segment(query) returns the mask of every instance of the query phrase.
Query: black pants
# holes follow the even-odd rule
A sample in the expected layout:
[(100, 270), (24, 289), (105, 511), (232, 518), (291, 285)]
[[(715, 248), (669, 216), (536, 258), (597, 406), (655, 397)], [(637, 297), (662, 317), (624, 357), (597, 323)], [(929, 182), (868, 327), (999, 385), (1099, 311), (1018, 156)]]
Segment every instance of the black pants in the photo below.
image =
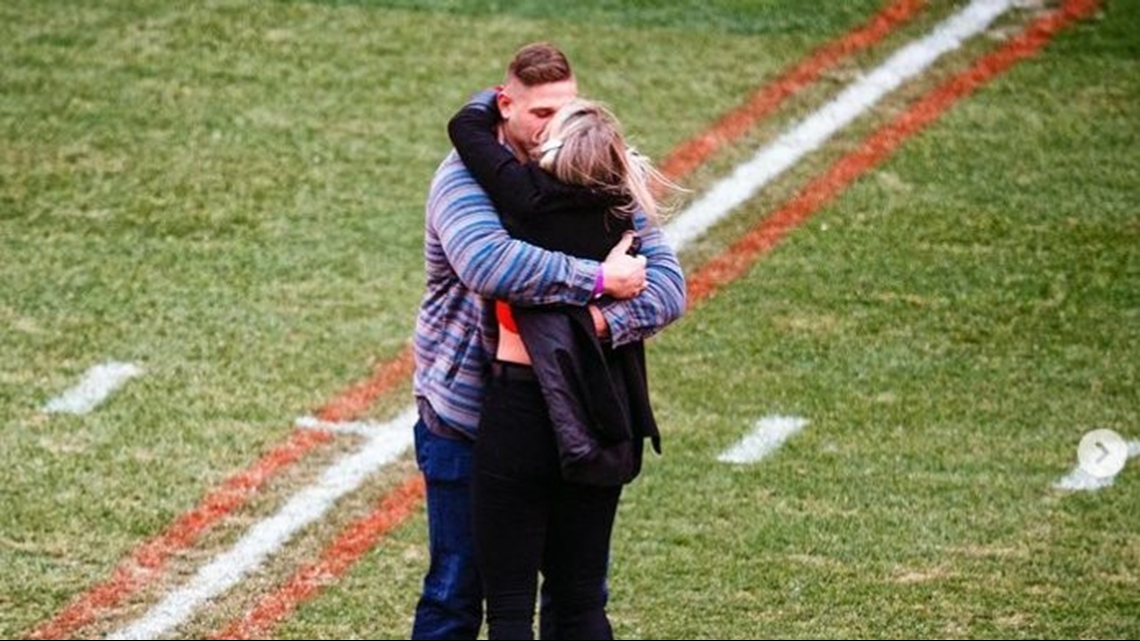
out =
[(529, 379), (530, 369), (510, 365), (498, 368), (488, 387), (475, 449), (473, 479), (473, 522), (476, 558), (484, 586), (489, 639), (533, 639), (533, 622), (538, 574), (541, 570), (559, 639), (612, 639), (612, 630), (605, 612), (607, 567), (612, 528), (622, 487), (598, 487), (566, 483), (561, 477), (554, 437), (547, 409), (537, 382)]

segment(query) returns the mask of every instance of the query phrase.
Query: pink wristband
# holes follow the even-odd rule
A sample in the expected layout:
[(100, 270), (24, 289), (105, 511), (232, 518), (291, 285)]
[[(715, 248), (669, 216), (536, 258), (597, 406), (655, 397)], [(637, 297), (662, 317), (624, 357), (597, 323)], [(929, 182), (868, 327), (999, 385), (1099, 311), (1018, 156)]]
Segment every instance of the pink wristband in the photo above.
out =
[(604, 271), (600, 265), (599, 265), (592, 294), (593, 299), (599, 298), (604, 292)]

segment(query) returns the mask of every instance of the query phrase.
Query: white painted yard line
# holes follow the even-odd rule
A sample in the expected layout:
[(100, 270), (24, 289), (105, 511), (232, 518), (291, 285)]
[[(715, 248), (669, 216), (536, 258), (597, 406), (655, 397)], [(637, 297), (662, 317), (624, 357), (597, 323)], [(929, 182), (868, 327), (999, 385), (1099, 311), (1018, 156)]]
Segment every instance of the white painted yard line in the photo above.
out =
[[(1077, 465), (1066, 475), (1054, 483), (1052, 487), (1055, 489), (1071, 491), (1096, 491), (1113, 485), (1116, 478), (1119, 474), (1105, 477), (1098, 477), (1087, 472)], [(1128, 441), (1128, 459), (1140, 458), (1140, 440)]]
[(151, 639), (169, 636), (170, 631), (187, 620), (200, 606), (234, 586), (246, 575), (257, 568), (303, 528), (320, 518), (338, 499), (359, 487), (366, 478), (399, 457), (413, 444), (413, 425), (417, 418), (416, 408), (412, 406), (395, 418), (369, 434), (367, 442), (357, 452), (344, 456), (329, 468), (316, 483), (298, 492), (274, 515), (257, 523), (232, 547), (201, 568), (188, 583), (170, 593), (138, 620), (109, 634), (107, 639)]
[(340, 422), (325, 421), (312, 416), (303, 416), (295, 420), (295, 427), (302, 429), (325, 431), (337, 434), (360, 436), (370, 438), (383, 428), (385, 424), (373, 421), (362, 421)]
[(100, 405), (116, 390), (132, 378), (142, 374), (143, 370), (134, 364), (110, 361), (90, 368), (79, 383), (62, 394), (48, 401), (42, 411), (49, 413), (64, 413), (80, 415), (88, 413)]
[(809, 421), (801, 417), (769, 416), (758, 420), (752, 432), (744, 437), (735, 445), (718, 456), (718, 461), (729, 463), (745, 464), (757, 462), (776, 450), (791, 437), (808, 425)]
[(857, 80), (831, 101), (762, 148), (748, 161), (736, 168), (731, 175), (715, 183), (712, 188), (675, 217), (664, 229), (669, 242), (678, 252), (739, 206), (753, 197), (759, 190), (795, 164), (807, 154), (819, 148), (833, 135), (872, 107), (885, 96), (932, 65), (939, 57), (960, 47), (964, 41), (983, 31), (998, 17), (1012, 7), (1012, 0), (975, 0), (971, 4), (938, 25), (929, 35), (900, 49), (875, 70)]

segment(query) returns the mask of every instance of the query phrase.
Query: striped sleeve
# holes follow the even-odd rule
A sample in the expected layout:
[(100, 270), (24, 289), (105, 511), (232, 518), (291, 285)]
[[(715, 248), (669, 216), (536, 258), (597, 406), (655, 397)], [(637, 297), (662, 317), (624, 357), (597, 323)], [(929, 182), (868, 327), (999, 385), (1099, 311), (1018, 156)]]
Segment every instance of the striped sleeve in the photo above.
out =
[(641, 253), (647, 258), (647, 289), (637, 296), (626, 300), (603, 299), (599, 307), (609, 326), (614, 346), (648, 338), (679, 318), (683, 314), (686, 304), (686, 293), (684, 276), (675, 253), (666, 241), (659, 225), (651, 224), (643, 213), (639, 213), (634, 222), (642, 239)]
[(437, 176), (429, 206), (430, 223), (437, 233), (446, 259), (465, 286), (485, 297), (506, 300), (520, 305), (566, 304), (583, 305), (590, 300), (599, 263), (545, 250), (511, 238), (504, 228), (490, 199), (453, 153)]

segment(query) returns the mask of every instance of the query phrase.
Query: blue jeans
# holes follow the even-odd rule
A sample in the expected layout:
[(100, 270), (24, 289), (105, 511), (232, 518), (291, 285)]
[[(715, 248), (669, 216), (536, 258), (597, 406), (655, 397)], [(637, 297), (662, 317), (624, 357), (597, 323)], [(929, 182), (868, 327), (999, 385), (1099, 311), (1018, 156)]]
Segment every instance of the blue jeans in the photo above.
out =
[(416, 608), (411, 639), (477, 639), (482, 621), (482, 589), (475, 562), (471, 506), (471, 475), (474, 443), (466, 439), (451, 439), (432, 433), (421, 419), (415, 426), (415, 443), (417, 463), (425, 478), (429, 541), (430, 566), (424, 580), (422, 593)]

